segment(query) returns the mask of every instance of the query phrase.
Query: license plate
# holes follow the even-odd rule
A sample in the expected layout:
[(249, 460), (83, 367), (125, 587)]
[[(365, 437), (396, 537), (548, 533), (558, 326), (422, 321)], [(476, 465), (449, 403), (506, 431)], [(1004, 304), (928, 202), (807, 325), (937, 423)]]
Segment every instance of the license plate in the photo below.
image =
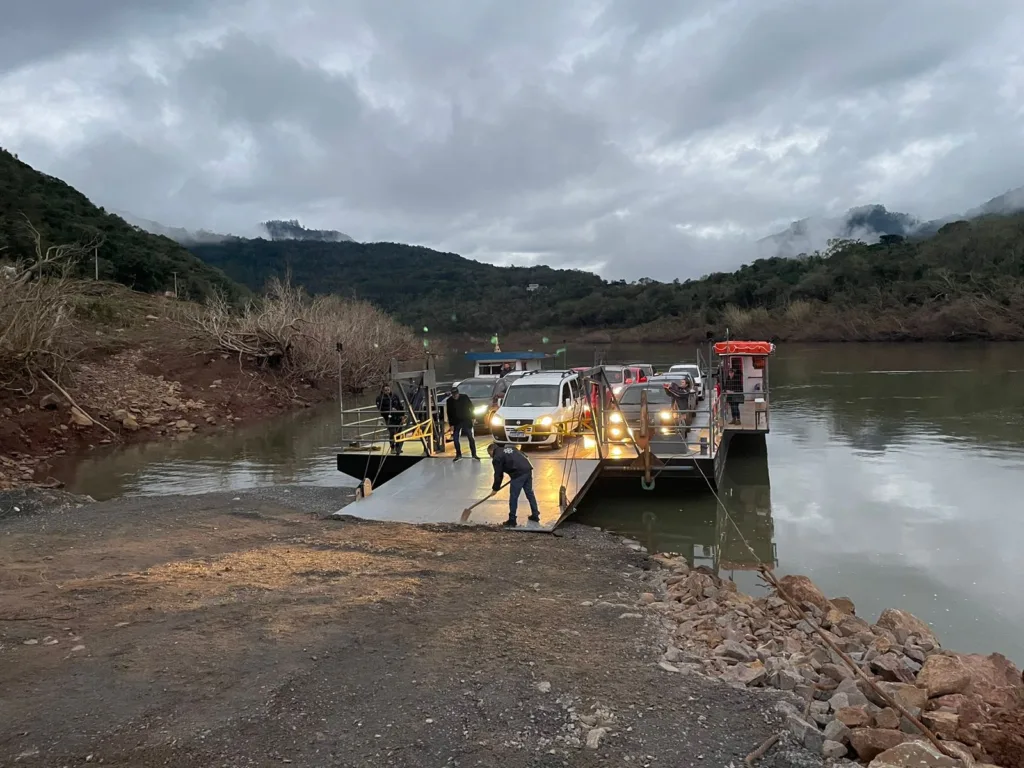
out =
[(507, 434), (510, 439), (521, 439), (526, 437), (527, 433), (521, 430), (507, 430)]

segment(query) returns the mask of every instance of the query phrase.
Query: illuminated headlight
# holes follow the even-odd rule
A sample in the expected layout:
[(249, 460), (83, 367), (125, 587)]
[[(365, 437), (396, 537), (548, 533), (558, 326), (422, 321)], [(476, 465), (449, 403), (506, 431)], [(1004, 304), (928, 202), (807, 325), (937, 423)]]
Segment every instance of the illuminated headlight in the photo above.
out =
[(612, 428), (608, 431), (612, 437), (622, 437), (622, 430), (619, 428)]
[(663, 435), (668, 435), (672, 434), (672, 430), (671, 429), (666, 427), (662, 427), (660, 431)]
[(553, 421), (552, 417), (548, 416), (544, 416), (539, 419), (537, 423), (541, 426), (548, 427), (552, 425)]
[(662, 421), (667, 422), (672, 420), (672, 415), (671, 411), (667, 410), (663, 410), (659, 412), (659, 417)]
[(490, 424), (494, 427), (501, 427), (504, 422), (502, 417), (496, 415), (492, 417)]
[(481, 415), (485, 413), (487, 409), (487, 405), (479, 405), (475, 407), (473, 411), (475, 415)]
[(614, 424), (618, 424), (622, 423), (622, 417), (620, 413), (612, 413), (609, 417), (609, 421)]
[(622, 390), (622, 386), (621, 385), (617, 385), (612, 388), (612, 391), (616, 396), (620, 394)]

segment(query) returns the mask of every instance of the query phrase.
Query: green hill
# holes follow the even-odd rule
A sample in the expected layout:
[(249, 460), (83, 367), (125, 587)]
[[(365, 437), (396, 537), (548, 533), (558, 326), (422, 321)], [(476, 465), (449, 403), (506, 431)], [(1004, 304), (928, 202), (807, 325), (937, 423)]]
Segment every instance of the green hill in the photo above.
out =
[(370, 299), (407, 323), (437, 331), (500, 332), (555, 329), (643, 329), (631, 335), (636, 339), (681, 340), (730, 331), (805, 340), (881, 339), (1024, 338), (1024, 213), (950, 223), (929, 239), (911, 240), (891, 234), (875, 245), (847, 241), (833, 243), (828, 253), (761, 259), (739, 269), (684, 282), (662, 283), (644, 279), (631, 283), (606, 281), (589, 273), (545, 267), (498, 267), (419, 247), (387, 243), (335, 243), (236, 239), (191, 247), (194, 254), (256, 291), (272, 276), (291, 272), (294, 280), (316, 294), (330, 292)]
[[(233, 299), (244, 291), (219, 270), (206, 264), (173, 240), (145, 232), (92, 204), (84, 195), (60, 180), (37, 171), (5, 150), (0, 149), (0, 247), (3, 258), (28, 260), (34, 258), (34, 243), (25, 221), (25, 216), (40, 233), (44, 248), (56, 245), (98, 243), (99, 279), (118, 282), (140, 291), (157, 292), (174, 289), (176, 273), (179, 296), (201, 300), (217, 289)], [(77, 265), (78, 272), (84, 276), (93, 276), (95, 271), (94, 259), (90, 258)]]

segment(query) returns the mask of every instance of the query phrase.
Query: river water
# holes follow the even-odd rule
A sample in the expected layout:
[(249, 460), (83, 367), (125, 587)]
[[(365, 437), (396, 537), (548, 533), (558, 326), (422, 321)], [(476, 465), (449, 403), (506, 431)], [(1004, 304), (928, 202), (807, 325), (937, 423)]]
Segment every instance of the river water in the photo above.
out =
[[(752, 565), (774, 560), (779, 573), (807, 573), (829, 595), (849, 595), (869, 621), (888, 605), (907, 609), (933, 624), (945, 646), (965, 651), (1000, 651), (1024, 664), (1024, 504), (1024, 345), (782, 345), (770, 364), (772, 430), (765, 450), (730, 454), (727, 477), (716, 495), (705, 488), (662, 486), (647, 494), (632, 486), (596, 486), (585, 501), (576, 519), (634, 537), (653, 549), (678, 551), (731, 574), (750, 592), (760, 589)], [(70, 490), (102, 499), (116, 496), (236, 490), (270, 484), (351, 485), (334, 467), (338, 418), (336, 404), (226, 434), (131, 447), (87, 457), (60, 472)], [(606, 360), (636, 359), (665, 364), (692, 356), (666, 346), (607, 348)], [(568, 364), (588, 364), (593, 349), (568, 350)], [(451, 376), (466, 374), (465, 361), (453, 359), (441, 364)]]

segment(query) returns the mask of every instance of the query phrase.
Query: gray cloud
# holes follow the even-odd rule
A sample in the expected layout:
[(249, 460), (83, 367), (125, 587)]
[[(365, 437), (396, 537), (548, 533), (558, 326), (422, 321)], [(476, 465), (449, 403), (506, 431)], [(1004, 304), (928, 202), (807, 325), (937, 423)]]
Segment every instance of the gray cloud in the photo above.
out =
[(1024, 159), (1019, 152), (1023, 122), (1024, 61), (1018, 53), (1024, 9), (1012, 1), (923, 0), (822, 3), (815, 0), (704, 0), (693, 2), (435, 0), (431, 3), (300, 0), (286, 6), (266, 0), (134, 4), (105, 0), (85, 6), (71, 0), (49, 0), (17, 9), (0, 36), (0, 142), (43, 170), (75, 184), (100, 204), (170, 225), (247, 234), (266, 218), (299, 218), (309, 226), (341, 229), (359, 239), (416, 242), (499, 263), (544, 263), (600, 269), (608, 277), (685, 278), (735, 266), (754, 255), (753, 240), (805, 216), (832, 217), (852, 206), (878, 202), (926, 219), (969, 208), (1024, 181)]

